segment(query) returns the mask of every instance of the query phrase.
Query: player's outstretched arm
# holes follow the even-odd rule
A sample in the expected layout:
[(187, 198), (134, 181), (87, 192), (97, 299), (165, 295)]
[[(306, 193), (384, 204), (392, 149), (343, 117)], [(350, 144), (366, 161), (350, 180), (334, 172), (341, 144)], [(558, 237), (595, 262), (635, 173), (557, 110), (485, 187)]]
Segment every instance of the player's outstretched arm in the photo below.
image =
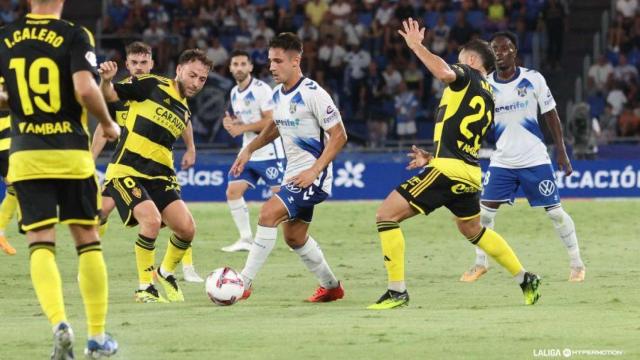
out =
[(91, 151), (94, 161), (96, 160), (104, 148), (107, 141), (104, 136), (104, 132), (101, 125), (98, 123), (94, 132), (91, 144)]
[(555, 145), (557, 157), (557, 162), (559, 169), (569, 176), (573, 172), (571, 163), (567, 154), (563, 136), (562, 125), (556, 110), (555, 108), (543, 114), (543, 116), (549, 128)]
[(261, 131), (259, 135), (246, 146), (238, 155), (230, 170), (231, 175), (238, 177), (243, 170), (245, 165), (249, 160), (254, 151), (261, 148), (274, 140), (280, 136), (279, 132), (275, 123), (271, 122)]
[(182, 134), (182, 138), (186, 146), (186, 151), (182, 158), (181, 165), (182, 171), (190, 168), (195, 164), (196, 158), (196, 149), (194, 140), (192, 122), (188, 121), (187, 127)]
[(97, 118), (103, 129), (104, 137), (111, 141), (117, 140), (120, 134), (119, 126), (114, 122), (108, 112), (107, 106), (103, 97), (95, 81), (91, 72), (83, 70), (73, 73), (73, 79), (74, 87), (77, 97), (82, 105), (92, 114)]
[(321, 155), (315, 162), (311, 168), (306, 170), (291, 178), (284, 180), (288, 183), (291, 183), (302, 188), (307, 188), (313, 183), (320, 174), (335, 158), (347, 142), (347, 135), (342, 122), (339, 123), (330, 128), (326, 131), (328, 135), (329, 139)]
[(434, 76), (439, 80), (447, 84), (448, 84), (456, 80), (456, 74), (442, 58), (432, 53), (422, 44), (425, 34), (425, 28), (420, 28), (418, 21), (411, 18), (403, 21), (403, 27), (397, 31), (404, 39), (407, 45)]

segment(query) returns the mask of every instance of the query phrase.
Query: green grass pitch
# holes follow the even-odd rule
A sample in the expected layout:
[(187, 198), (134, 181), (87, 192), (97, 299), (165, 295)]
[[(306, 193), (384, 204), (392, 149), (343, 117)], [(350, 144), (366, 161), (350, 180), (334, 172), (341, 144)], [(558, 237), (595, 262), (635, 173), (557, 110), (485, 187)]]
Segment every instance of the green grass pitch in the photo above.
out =
[[(640, 226), (638, 201), (567, 201), (563, 204), (574, 219), (587, 269), (586, 283), (568, 283), (568, 257), (543, 210), (530, 208), (524, 203), (501, 209), (496, 220), (496, 228), (510, 243), (527, 269), (543, 277), (542, 298), (536, 306), (524, 306), (520, 289), (505, 271), (492, 261), (491, 271), (475, 284), (458, 283), (459, 275), (473, 263), (474, 249), (456, 231), (452, 215), (443, 209), (428, 217), (420, 216), (401, 224), (405, 232), (407, 256), (406, 272), (411, 301), (408, 307), (379, 312), (364, 309), (384, 292), (386, 281), (374, 216), (378, 202), (328, 202), (317, 207), (311, 232), (322, 247), (329, 263), (347, 291), (344, 300), (327, 304), (308, 304), (301, 301), (315, 291), (316, 281), (281, 239), (256, 281), (251, 299), (230, 307), (217, 307), (205, 296), (202, 285), (182, 283), (187, 302), (168, 304), (137, 304), (133, 302), (136, 279), (133, 249), (135, 229), (124, 229), (115, 213), (103, 242), (110, 279), (110, 301), (108, 329), (120, 343), (119, 359), (410, 359), (525, 359), (539, 357), (544, 349), (601, 350), (621, 350), (624, 354), (613, 358), (640, 358)], [(0, 256), (0, 359), (48, 359), (51, 343), (50, 327), (42, 314), (30, 282), (26, 241), (11, 228), (8, 235), (19, 252), (15, 257)], [(227, 265), (240, 271), (247, 253), (226, 254), (218, 250), (238, 237), (225, 203), (191, 203), (199, 231), (193, 247), (196, 268), (203, 276), (215, 268)], [(86, 338), (86, 327), (76, 278), (77, 258), (66, 229), (59, 227), (57, 260), (62, 274), (68, 315), (76, 334), (76, 357), (81, 357)], [(161, 260), (169, 234), (164, 229), (158, 241), (157, 262)], [(252, 221), (255, 225), (259, 204), (251, 204)], [(572, 358), (606, 358), (576, 355)]]

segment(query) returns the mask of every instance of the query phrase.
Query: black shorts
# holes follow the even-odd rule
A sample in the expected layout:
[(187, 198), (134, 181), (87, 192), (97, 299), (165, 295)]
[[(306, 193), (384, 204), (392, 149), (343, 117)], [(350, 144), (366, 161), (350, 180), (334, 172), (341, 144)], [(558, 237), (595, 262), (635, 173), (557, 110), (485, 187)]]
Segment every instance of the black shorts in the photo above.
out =
[(181, 199), (179, 192), (179, 186), (175, 183), (169, 181), (139, 178), (134, 177), (112, 178), (106, 185), (106, 191), (114, 200), (123, 223), (127, 226), (134, 226), (138, 224), (137, 220), (133, 217), (133, 209), (140, 203), (147, 200), (152, 200), (161, 213), (171, 202)]
[(98, 225), (99, 206), (98, 185), (95, 175), (85, 179), (43, 179), (18, 181), (13, 184), (19, 205), (19, 220), (22, 230), (27, 231), (54, 224), (59, 222), (67, 224), (84, 225)]
[(4, 150), (6, 151), (0, 151), (0, 175), (5, 181), (7, 176), (8, 172), (9, 150)]
[(479, 215), (480, 211), (480, 190), (470, 184), (461, 181), (453, 180), (443, 174), (438, 170), (429, 166), (422, 173), (409, 179), (396, 188), (396, 189), (409, 203), (416, 210), (426, 215), (438, 208), (444, 206), (450, 210), (456, 217), (463, 219), (472, 218)]

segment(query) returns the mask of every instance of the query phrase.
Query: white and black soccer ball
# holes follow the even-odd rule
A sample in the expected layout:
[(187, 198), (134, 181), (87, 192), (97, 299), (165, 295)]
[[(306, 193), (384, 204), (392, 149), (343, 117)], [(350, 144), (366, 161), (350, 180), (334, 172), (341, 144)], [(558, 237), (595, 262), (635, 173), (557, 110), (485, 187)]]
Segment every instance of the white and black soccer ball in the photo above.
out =
[(205, 291), (211, 301), (217, 305), (224, 306), (234, 305), (242, 296), (244, 291), (244, 285), (241, 276), (236, 271), (229, 267), (223, 267), (215, 270), (207, 276), (205, 283)]

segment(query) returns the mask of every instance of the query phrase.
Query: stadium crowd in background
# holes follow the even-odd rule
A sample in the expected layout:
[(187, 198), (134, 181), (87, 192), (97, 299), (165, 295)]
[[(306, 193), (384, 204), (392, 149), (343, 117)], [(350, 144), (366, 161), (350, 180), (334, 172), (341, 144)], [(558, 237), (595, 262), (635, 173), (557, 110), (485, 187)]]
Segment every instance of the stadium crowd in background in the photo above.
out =
[(588, 103), (590, 107), (592, 117), (599, 119), (599, 125), (601, 129), (601, 141), (605, 142), (617, 136), (627, 137), (640, 135), (640, 101), (638, 69), (640, 65), (640, 17), (637, 0), (616, 0), (616, 7), (617, 13), (608, 30), (607, 37), (607, 46), (604, 53), (599, 56), (589, 68), (587, 84), (588, 92)]
[[(316, 0), (301, 1), (255, 0), (221, 1), (208, 0), (110, 0), (101, 31), (109, 39), (102, 42), (104, 58), (121, 59), (123, 44), (142, 35), (142, 40), (152, 45), (157, 56), (155, 70), (162, 72), (170, 69), (177, 54), (185, 47), (203, 48), (216, 65), (216, 73), (229, 78), (227, 61), (230, 53), (238, 49), (249, 52), (255, 64), (255, 75), (264, 81), (272, 82), (267, 66), (267, 44), (275, 34), (285, 31), (295, 32), (304, 40), (303, 71), (329, 91), (353, 130), (360, 132), (369, 144), (379, 144), (389, 138), (431, 138), (432, 124), (427, 124), (442, 92), (442, 88), (425, 73), (422, 66), (413, 62), (396, 33), (400, 19), (411, 16), (419, 18), (431, 29), (427, 40), (430, 48), (449, 62), (457, 62), (457, 48), (476, 36), (486, 37), (492, 31), (510, 29), (518, 34), (523, 63), (531, 67), (534, 33), (546, 26), (555, 26), (557, 14), (547, 11), (549, 0), (470, 0), (450, 1), (434, 0), (420, 1), (336, 0), (332, 1)], [(562, 46), (550, 38), (549, 48), (557, 50), (548, 57), (551, 64), (557, 62)]]

